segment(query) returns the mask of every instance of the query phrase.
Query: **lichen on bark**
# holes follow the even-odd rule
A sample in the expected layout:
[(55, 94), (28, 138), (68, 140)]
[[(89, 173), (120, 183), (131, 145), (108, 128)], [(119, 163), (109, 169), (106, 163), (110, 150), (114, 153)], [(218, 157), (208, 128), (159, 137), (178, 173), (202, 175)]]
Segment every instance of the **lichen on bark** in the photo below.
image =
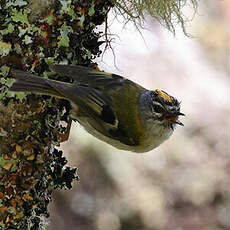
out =
[(0, 110), (0, 229), (40, 229), (44, 228), (43, 218), (48, 216), (47, 206), (51, 200), (51, 194), (56, 189), (71, 188), (73, 181), (78, 178), (76, 169), (66, 166), (67, 161), (55, 147), (60, 144), (66, 131), (66, 126), (62, 126), (63, 122), (67, 124), (71, 121), (69, 117), (70, 106), (67, 101), (44, 96), (21, 93), (13, 93), (7, 90), (13, 81), (10, 77), (10, 68), (16, 68), (35, 73), (41, 76), (62, 80), (67, 80), (54, 75), (49, 69), (49, 65), (55, 63), (78, 64), (87, 66), (94, 65), (92, 60), (102, 52), (98, 49), (101, 43), (99, 41), (100, 33), (95, 32), (94, 28), (104, 22), (107, 13), (112, 5), (110, 1), (96, 0), (56, 0), (52, 1), (14, 0), (10, 1), (2, 0), (0, 4)]

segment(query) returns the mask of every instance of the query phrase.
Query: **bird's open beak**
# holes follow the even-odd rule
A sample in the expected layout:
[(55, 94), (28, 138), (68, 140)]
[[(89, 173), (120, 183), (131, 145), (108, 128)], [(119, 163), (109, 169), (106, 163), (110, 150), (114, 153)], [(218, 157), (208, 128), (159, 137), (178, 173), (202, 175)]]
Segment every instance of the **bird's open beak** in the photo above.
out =
[(184, 126), (184, 124), (178, 120), (178, 116), (184, 116), (186, 115), (180, 112), (172, 112), (166, 115), (166, 119), (175, 124), (177, 124), (183, 126)]

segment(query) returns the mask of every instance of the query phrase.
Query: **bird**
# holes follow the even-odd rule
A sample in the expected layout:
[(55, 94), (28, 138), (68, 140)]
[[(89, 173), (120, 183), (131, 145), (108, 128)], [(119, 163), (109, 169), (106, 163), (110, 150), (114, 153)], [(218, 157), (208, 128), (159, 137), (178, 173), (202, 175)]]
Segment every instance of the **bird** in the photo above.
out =
[(52, 96), (68, 100), (71, 104), (71, 108), (70, 117), (78, 121), (90, 134), (103, 141), (119, 149), (139, 153), (147, 152), (157, 147), (171, 136), (177, 125), (183, 126), (183, 123), (179, 121), (179, 116), (185, 116), (180, 111), (180, 102), (174, 97), (164, 91), (159, 89), (149, 90), (134, 82), (126, 78), (116, 74), (110, 73), (79, 65), (72, 65), (56, 64), (49, 67), (58, 75), (64, 76), (73, 80), (71, 83), (44, 78), (22, 70), (16, 69), (11, 69), (11, 76), (16, 79), (9, 90), (14, 91), (20, 91)]

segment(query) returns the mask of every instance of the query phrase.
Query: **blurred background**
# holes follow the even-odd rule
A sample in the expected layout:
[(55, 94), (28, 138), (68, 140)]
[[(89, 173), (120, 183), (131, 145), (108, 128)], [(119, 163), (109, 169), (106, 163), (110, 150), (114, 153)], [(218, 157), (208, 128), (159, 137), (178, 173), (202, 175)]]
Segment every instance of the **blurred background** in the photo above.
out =
[(131, 23), (123, 28), (122, 19), (117, 21), (111, 12), (110, 17), (110, 32), (115, 34), (113, 44), (115, 56), (111, 50), (106, 51), (102, 59), (98, 59), (99, 67), (106, 71), (123, 75), (139, 83), (149, 89), (163, 89), (181, 101), (181, 111), (187, 115), (180, 119), (186, 126), (177, 128), (171, 138), (161, 146), (146, 154), (135, 154), (130, 152), (120, 151), (96, 139), (88, 134), (77, 123), (72, 127), (70, 140), (61, 146), (70, 164), (79, 168), (80, 181), (75, 183), (72, 191), (61, 191), (53, 194), (53, 201), (49, 208), (51, 216), (48, 230), (206, 230), (226, 230), (230, 228), (230, 104), (230, 1), (206, 1), (200, 2), (198, 13), (186, 28), (192, 37), (188, 38), (178, 29), (175, 37), (159, 24), (147, 20), (146, 29), (141, 31), (142, 36)]

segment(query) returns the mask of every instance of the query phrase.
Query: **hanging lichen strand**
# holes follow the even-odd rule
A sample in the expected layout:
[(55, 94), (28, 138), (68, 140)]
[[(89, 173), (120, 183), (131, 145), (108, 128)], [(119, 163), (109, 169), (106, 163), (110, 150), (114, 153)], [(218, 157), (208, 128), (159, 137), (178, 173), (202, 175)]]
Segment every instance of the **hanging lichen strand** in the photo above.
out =
[[(109, 0), (40, 0), (13, 0), (9, 1), (1, 0), (0, 5), (0, 111), (0, 229), (44, 229), (43, 217), (48, 217), (47, 207), (50, 201), (50, 197), (53, 190), (63, 188), (71, 188), (73, 180), (77, 179), (76, 168), (66, 167), (66, 160), (61, 153), (52, 146), (59, 145), (63, 138), (66, 128), (61, 126), (61, 121), (69, 124), (69, 104), (65, 101), (56, 99), (46, 96), (27, 95), (23, 93), (12, 93), (7, 90), (13, 79), (7, 78), (10, 66), (12, 67), (34, 72), (41, 76), (50, 76), (54, 74), (49, 70), (49, 64), (62, 62), (70, 64), (93, 65), (92, 60), (101, 53), (98, 46), (102, 43), (98, 41), (100, 34), (92, 30), (104, 21), (111, 4)], [(58, 79), (57, 75), (51, 77)]]
[[(123, 15), (125, 22), (131, 21), (138, 27), (144, 26), (143, 25), (147, 15), (154, 20), (158, 22), (163, 26), (170, 31), (175, 35), (176, 33), (176, 25), (179, 25), (182, 29), (185, 35), (189, 35), (186, 29), (188, 22), (192, 20), (194, 14), (196, 13), (198, 5), (198, 0), (113, 0), (115, 6), (114, 8), (117, 14)], [(191, 12), (193, 10), (191, 18), (190, 18), (183, 13), (184, 7), (190, 8)]]

